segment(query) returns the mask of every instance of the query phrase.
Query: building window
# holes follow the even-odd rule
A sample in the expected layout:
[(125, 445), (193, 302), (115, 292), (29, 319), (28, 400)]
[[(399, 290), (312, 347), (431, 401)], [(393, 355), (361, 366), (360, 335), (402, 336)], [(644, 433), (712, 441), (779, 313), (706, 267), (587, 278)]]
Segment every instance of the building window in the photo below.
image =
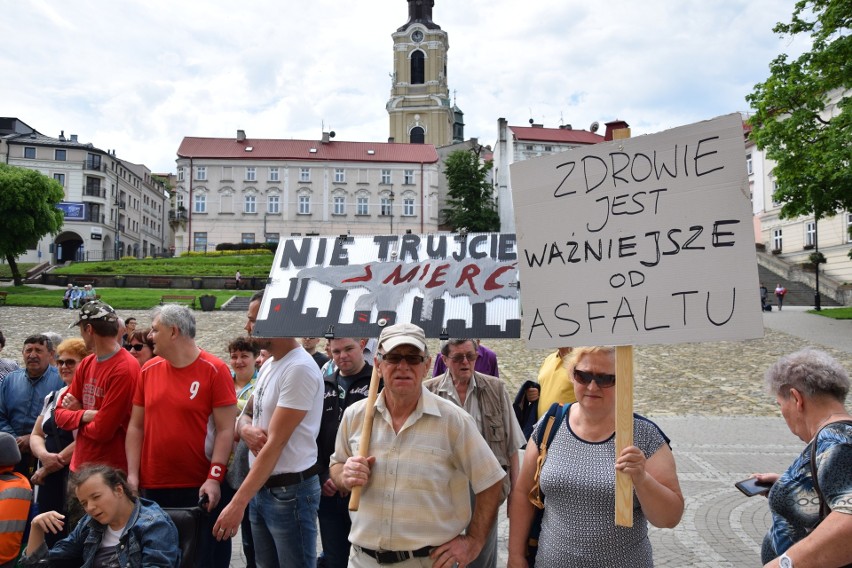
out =
[(310, 199), (310, 195), (300, 195), (298, 199), (298, 213), (302, 215), (307, 215), (311, 213)]
[(184, 176), (185, 176), (183, 167), (179, 167), (177, 173), (178, 181), (184, 181)]
[(67, 154), (65, 149), (55, 149), (55, 161), (66, 161), (66, 158)]
[(425, 144), (425, 131), (422, 127), (418, 126), (410, 130), (410, 138), (409, 142), (412, 144)]
[(415, 212), (415, 203), (413, 198), (404, 198), (403, 203), (403, 216), (414, 216)]
[(417, 50), (411, 54), (410, 62), (411, 70), (411, 85), (422, 84), (425, 82), (425, 57), (423, 51)]
[(805, 247), (814, 247), (816, 243), (816, 224), (813, 220), (805, 224)]
[(341, 196), (335, 196), (333, 199), (333, 215), (345, 215), (345, 197)]
[(386, 184), (391, 184), (391, 170), (389, 169), (382, 169), (381, 172), (381, 182), (379, 183)]
[(408, 170), (404, 170), (404, 184), (414, 184), (414, 170), (406, 169)]
[(532, 151), (534, 150), (534, 146), (532, 145), (526, 145), (525, 147), (526, 151)]
[(280, 239), (280, 233), (274, 232), (276, 233), (266, 233), (266, 242), (269, 243), (278, 243)]
[(773, 240), (772, 247), (773, 251), (782, 251), (783, 241), (782, 229), (773, 229)]
[(182, 209), (185, 207), (184, 204), (184, 196), (182, 193), (178, 193), (176, 201), (176, 205), (178, 209)]
[(244, 244), (254, 244), (255, 242), (255, 234), (253, 233), (242, 233), (241, 236), (241, 242)]
[(268, 171), (268, 181), (272, 181), (275, 182), (279, 181), (279, 168), (277, 167), (270, 167)]
[(244, 199), (244, 212), (247, 213), (253, 214), (257, 212), (256, 205), (256, 195), (246, 195)]
[(852, 213), (847, 213), (846, 218), (847, 242), (852, 242)]
[(552, 152), (552, 146), (544, 146), (544, 151), (547, 152)]
[(65, 174), (59, 173), (54, 173), (53, 176), (54, 180), (58, 181), (64, 188), (65, 186)]
[(368, 198), (365, 196), (359, 196), (357, 198), (357, 202), (356, 215), (368, 215), (369, 213)]
[(207, 170), (206, 166), (200, 166), (196, 167), (196, 180), (201, 181), (206, 181), (207, 179)]
[(334, 182), (337, 183), (345, 183), (345, 170), (342, 168), (336, 168), (334, 172)]
[(777, 181), (773, 179), (771, 182), (772, 192), (771, 198), (773, 207), (777, 207), (781, 206), (781, 202), (777, 201), (776, 196), (778, 189)]
[(299, 180), (302, 182), (311, 182), (310, 168), (300, 168), (300, 175)]
[(193, 249), (196, 251), (203, 252), (207, 250), (207, 243), (208, 245), (207, 236), (207, 232), (195, 232), (193, 235)]
[(256, 167), (246, 167), (245, 172), (245, 180), (248, 181), (256, 181)]
[(269, 195), (267, 201), (267, 213), (272, 214), (276, 214), (280, 213), (280, 197), (277, 195)]
[(35, 159), (36, 157), (36, 148), (34, 147), (25, 147), (24, 150), (24, 158), (29, 159)]
[(381, 210), (380, 215), (384, 216), (388, 216), (392, 214), (392, 203), (389, 197), (382, 197), (380, 201), (380, 206)]
[(206, 195), (198, 193), (194, 197), (194, 213), (206, 213)]
[(752, 154), (750, 153), (746, 155), (746, 159), (747, 171), (748, 175), (752, 175), (753, 173), (753, 163)]

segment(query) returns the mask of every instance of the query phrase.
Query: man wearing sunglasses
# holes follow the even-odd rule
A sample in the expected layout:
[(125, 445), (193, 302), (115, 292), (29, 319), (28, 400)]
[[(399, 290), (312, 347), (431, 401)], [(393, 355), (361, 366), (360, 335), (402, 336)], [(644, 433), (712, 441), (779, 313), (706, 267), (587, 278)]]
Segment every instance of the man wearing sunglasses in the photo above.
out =
[(140, 368), (136, 361), (118, 342), (118, 317), (112, 307), (100, 300), (85, 303), (80, 310), (78, 320), (68, 328), (79, 327), (80, 336), (92, 354), (83, 359), (75, 371), (74, 379), (65, 394), (58, 400), (53, 418), (60, 428), (70, 431), (77, 430), (76, 443), (69, 468), (76, 472), (83, 464), (92, 463), (106, 464), (126, 471), (127, 461), (125, 450), (126, 435), (132, 407), (133, 392), (140, 375)]
[[(472, 416), (480, 432), (500, 464), (508, 474), (503, 481), (500, 504), (506, 499), (519, 470), (518, 450), (524, 443), (523, 434), (515, 419), (511, 403), (503, 382), (499, 378), (475, 371), (479, 356), (476, 339), (449, 339), (442, 347), (441, 354), (447, 366), (446, 372), (424, 383), (426, 389), (462, 408)], [(476, 568), (495, 568), (497, 563), (497, 527), (494, 523), (482, 551), (470, 566)]]
[[(376, 361), (384, 386), (376, 401), (369, 457), (356, 456), (367, 403), (359, 401), (345, 411), (338, 433), (335, 451), (331, 458), (331, 475), (336, 485), (349, 491), (356, 486), (364, 486), (358, 512), (353, 515), (349, 539), (354, 549), (349, 566), (368, 567), (389, 564), (411, 566), (466, 567), (478, 556), (495, 521), (504, 471), (467, 413), (456, 405), (427, 391), (421, 383), (431, 366), (424, 330), (409, 322), (385, 327), (379, 338)], [(471, 488), (476, 495), (472, 514), (470, 494)]]

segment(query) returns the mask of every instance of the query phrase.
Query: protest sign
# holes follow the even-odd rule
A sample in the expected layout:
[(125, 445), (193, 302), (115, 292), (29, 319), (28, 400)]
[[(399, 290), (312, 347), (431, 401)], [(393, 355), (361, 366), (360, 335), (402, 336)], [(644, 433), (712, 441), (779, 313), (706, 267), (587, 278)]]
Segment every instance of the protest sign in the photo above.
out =
[(633, 345), (761, 338), (763, 332), (741, 117), (738, 113), (652, 135), (581, 147), (558, 154), (512, 164), (511, 169), (523, 311), (523, 335), (529, 346), (539, 348), (579, 345)]
[(520, 338), (520, 312), (517, 281), (517, 254), (514, 234), (489, 233), (457, 235), (445, 233), (429, 235), (334, 236), (283, 239), (279, 244), (255, 330), (256, 335), (266, 337), (378, 337), (383, 326), (404, 322), (413, 323), (423, 328), (428, 337)]

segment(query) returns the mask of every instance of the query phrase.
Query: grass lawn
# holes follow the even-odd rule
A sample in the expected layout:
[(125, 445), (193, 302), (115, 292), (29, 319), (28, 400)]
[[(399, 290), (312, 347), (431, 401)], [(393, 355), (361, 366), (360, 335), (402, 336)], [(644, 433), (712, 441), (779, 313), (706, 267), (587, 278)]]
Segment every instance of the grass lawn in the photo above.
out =
[(809, 313), (815, 314), (834, 319), (841, 320), (852, 319), (852, 307), (844, 307), (838, 308), (823, 309), (819, 311), (813, 310), (809, 310)]
[[(12, 279), (12, 272), (10, 266), (5, 262), (0, 263), (0, 279)], [(36, 266), (36, 263), (25, 263), (19, 262), (17, 264), (19, 271), (22, 275), (25, 275), (27, 271)]]
[(94, 275), (146, 275), (169, 276), (208, 276), (231, 277), (239, 270), (243, 278), (260, 277), (266, 278), (270, 273), (273, 260), (273, 254), (251, 255), (211, 255), (187, 256), (159, 259), (133, 259), (99, 262), (84, 262), (74, 263), (69, 266), (57, 268), (52, 272), (56, 274), (77, 275), (83, 274)]
[[(136, 288), (104, 288), (98, 287), (97, 291), (101, 299), (117, 309), (148, 309), (158, 305), (162, 295), (190, 295), (198, 297), (209, 294), (216, 296), (216, 309), (234, 295), (250, 297), (255, 291), (249, 290), (234, 291), (229, 290), (160, 289)], [(26, 286), (19, 287), (3, 287), (2, 290), (8, 292), (7, 305), (12, 306), (41, 307), (62, 307), (63, 290), (49, 290)], [(195, 305), (200, 309), (198, 299)]]

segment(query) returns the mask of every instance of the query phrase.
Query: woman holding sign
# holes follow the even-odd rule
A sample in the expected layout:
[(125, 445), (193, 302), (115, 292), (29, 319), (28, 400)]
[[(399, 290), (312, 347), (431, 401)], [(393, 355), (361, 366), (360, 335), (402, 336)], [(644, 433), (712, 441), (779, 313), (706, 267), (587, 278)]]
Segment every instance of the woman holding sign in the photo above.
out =
[[(548, 447), (547, 456), (541, 470), (540, 485), (545, 504), (536, 560), (537, 566), (584, 567), (653, 567), (653, 560), (646, 519), (655, 526), (669, 528), (677, 525), (685, 508), (668, 439), (655, 424), (637, 415), (634, 421), (634, 446), (626, 447), (619, 456), (615, 456), (615, 350), (611, 347), (582, 347), (574, 350), (565, 367), (571, 370), (577, 402), (571, 405)], [(536, 425), (528, 444), (521, 472), (510, 497), (509, 568), (527, 567), (527, 539), (534, 512), (528, 494), (534, 483), (543, 420)], [(628, 474), (634, 483), (634, 522), (631, 528), (615, 526), (615, 470)]]

